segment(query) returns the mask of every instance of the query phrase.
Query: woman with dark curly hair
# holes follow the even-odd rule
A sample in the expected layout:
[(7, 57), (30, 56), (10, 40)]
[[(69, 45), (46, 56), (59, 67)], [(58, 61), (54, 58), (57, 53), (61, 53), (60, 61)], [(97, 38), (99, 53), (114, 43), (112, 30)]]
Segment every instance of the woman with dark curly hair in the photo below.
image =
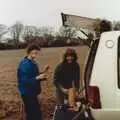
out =
[[(56, 86), (56, 90), (57, 104), (64, 104), (64, 100), (66, 95), (67, 95), (69, 100), (69, 98), (71, 99), (70, 95), (71, 96), (74, 96), (72, 91), (74, 90), (74, 93), (78, 93), (79, 92), (80, 82), (80, 67), (78, 63), (77, 62), (77, 55), (74, 49), (70, 48), (68, 48), (65, 53), (63, 57), (63, 61), (56, 67), (54, 75), (54, 85)], [(69, 104), (70, 107), (73, 107), (73, 103), (71, 101)]]

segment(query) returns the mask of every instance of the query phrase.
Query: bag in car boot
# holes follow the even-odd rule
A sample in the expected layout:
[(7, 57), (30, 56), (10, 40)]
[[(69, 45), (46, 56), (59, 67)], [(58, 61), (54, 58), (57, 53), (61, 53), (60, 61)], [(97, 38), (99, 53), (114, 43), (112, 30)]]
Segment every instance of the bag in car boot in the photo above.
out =
[[(72, 111), (68, 110), (68, 108), (64, 105), (58, 105), (60, 106), (56, 106), (53, 117), (53, 120), (88, 120), (90, 119), (86, 119), (84, 112), (85, 111), (80, 112), (82, 111), (80, 110), (76, 112), (77, 111)], [(90, 120), (92, 120), (91, 118)]]

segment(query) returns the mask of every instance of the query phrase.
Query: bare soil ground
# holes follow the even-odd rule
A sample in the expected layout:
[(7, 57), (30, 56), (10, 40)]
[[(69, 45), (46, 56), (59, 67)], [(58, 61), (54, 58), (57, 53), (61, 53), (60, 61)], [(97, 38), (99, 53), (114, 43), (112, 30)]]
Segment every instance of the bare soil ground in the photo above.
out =
[[(18, 90), (17, 91), (16, 72), (19, 61), (25, 56), (25, 50), (14, 50), (12, 51), (0, 51), (0, 120), (20, 120), (21, 106), (21, 101)], [(42, 83), (42, 91), (40, 99), (41, 103), (41, 105), (44, 117), (44, 120), (50, 120), (50, 117), (53, 112), (55, 104), (55, 89), (52, 83), (53, 79), (52, 79), (55, 67), (59, 63), (61, 58), (62, 58), (62, 54), (63, 54), (66, 48), (67, 47), (61, 47), (59, 48), (44, 48), (42, 49), (40, 57), (38, 59), (39, 64), (40, 68), (43, 68), (44, 65), (49, 64), (51, 67), (52, 74), (49, 80), (45, 82)], [(84, 46), (80, 46), (78, 47), (74, 47), (74, 48), (77, 52), (79, 59), (78, 61), (81, 67), (81, 70), (82, 72), (85, 60), (85, 59), (88, 49), (88, 48)]]

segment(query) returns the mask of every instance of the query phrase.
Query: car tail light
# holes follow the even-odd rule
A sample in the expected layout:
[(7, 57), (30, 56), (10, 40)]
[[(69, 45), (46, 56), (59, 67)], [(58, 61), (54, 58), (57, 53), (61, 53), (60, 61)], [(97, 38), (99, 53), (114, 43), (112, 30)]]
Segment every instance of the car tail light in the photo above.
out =
[(89, 86), (88, 89), (88, 99), (92, 108), (96, 109), (100, 109), (101, 107), (100, 94), (99, 88), (96, 86)]

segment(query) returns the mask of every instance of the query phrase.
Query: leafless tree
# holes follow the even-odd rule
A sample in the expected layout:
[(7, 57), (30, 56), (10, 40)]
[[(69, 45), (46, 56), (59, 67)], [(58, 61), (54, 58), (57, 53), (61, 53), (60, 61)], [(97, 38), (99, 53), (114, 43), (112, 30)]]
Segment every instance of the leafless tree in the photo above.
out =
[(11, 30), (11, 34), (13, 38), (15, 44), (18, 45), (19, 44), (20, 36), (22, 32), (23, 28), (24, 27), (22, 23), (18, 22), (17, 22), (12, 26)]
[(22, 35), (24, 40), (25, 40), (26, 43), (30, 42), (32, 38), (34, 35), (34, 27), (32, 26), (25, 26), (23, 31), (23, 35)]
[(52, 35), (54, 34), (54, 28), (47, 26), (43, 26), (45, 27), (40, 27), (39, 30), (39, 32), (41, 36)]
[(7, 30), (7, 26), (3, 25), (5, 24), (0, 24), (0, 42), (2, 38), (2, 36), (7, 32), (6, 28)]
[(115, 30), (120, 30), (120, 21), (116, 22), (115, 23), (115, 24), (113, 28)]
[(59, 32), (60, 36), (61, 36), (68, 39), (73, 38), (76, 36), (76, 28), (68, 27), (60, 27)]
[(25, 26), (24, 29), (23, 35), (23, 39), (24, 39), (26, 43), (36, 42), (36, 41), (40, 43), (43, 42), (42, 39), (43, 41), (41, 33), (41, 28), (34, 26)]
[(54, 28), (48, 26), (44, 26), (44, 27), (39, 28), (39, 32), (40, 36), (42, 36), (44, 39), (46, 43), (44, 44), (49, 45), (54, 41)]

